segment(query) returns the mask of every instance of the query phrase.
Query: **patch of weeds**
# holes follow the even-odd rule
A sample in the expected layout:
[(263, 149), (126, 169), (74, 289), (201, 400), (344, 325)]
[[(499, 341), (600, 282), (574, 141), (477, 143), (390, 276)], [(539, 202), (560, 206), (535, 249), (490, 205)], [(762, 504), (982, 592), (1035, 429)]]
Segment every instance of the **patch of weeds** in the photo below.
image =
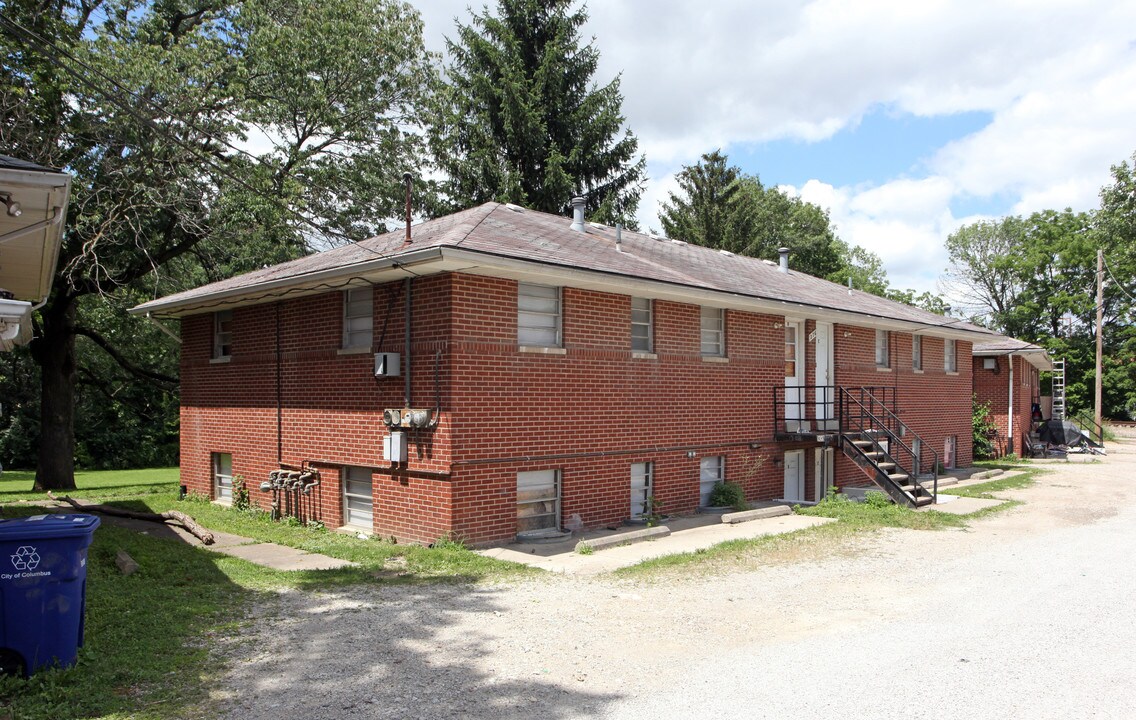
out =
[(710, 506), (719, 507), (730, 507), (737, 511), (747, 510), (748, 506), (745, 499), (744, 489), (737, 483), (726, 481), (719, 481), (714, 484), (708, 500)]
[(1032, 468), (1021, 473), (1008, 477), (1000, 477), (987, 482), (960, 487), (953, 487), (949, 488), (949, 494), (959, 496), (986, 499), (996, 499), (993, 494), (994, 493), (1025, 488), (1035, 484), (1038, 476), (1045, 471), (1040, 468)]
[(575, 547), (575, 552), (580, 555), (593, 555), (595, 551), (593, 547), (585, 541), (579, 541)]

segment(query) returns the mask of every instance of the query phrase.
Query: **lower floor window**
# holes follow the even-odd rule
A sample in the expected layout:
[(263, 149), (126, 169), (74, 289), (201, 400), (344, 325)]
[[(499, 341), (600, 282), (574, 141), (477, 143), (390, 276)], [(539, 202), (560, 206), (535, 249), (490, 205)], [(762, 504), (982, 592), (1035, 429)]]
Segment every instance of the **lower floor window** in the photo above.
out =
[(632, 463), (630, 470), (630, 515), (634, 518), (641, 517), (649, 512), (649, 500), (652, 494), (653, 464), (649, 463)]
[(517, 474), (517, 524), (518, 532), (547, 529), (559, 530), (560, 508), (560, 479), (558, 470), (524, 471)]
[(232, 459), (231, 453), (212, 453), (214, 499), (227, 502), (232, 502), (233, 490)]
[(716, 483), (724, 481), (724, 456), (712, 456), (701, 458), (700, 463), (700, 506), (704, 507), (709, 505), (710, 496)]
[(343, 512), (344, 524), (369, 530), (373, 528), (373, 499), (372, 474), (370, 469), (361, 467), (345, 467), (343, 471)]

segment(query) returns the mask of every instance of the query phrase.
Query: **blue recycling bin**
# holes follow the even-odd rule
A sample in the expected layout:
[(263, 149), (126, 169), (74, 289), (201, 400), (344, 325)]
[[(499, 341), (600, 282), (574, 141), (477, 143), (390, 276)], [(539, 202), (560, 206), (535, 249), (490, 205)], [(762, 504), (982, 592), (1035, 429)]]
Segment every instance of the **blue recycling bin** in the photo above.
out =
[(87, 551), (100, 520), (96, 516), (81, 514), (54, 514), (15, 519), (0, 519), (0, 671), (28, 676), (40, 669), (57, 663), (66, 668), (74, 663), (83, 641)]

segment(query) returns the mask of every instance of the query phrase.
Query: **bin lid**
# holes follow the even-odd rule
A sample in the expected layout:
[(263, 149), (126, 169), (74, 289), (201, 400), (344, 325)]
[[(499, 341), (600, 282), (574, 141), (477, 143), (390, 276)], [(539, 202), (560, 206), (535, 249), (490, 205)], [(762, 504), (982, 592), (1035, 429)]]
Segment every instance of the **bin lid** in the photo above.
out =
[(84, 514), (46, 514), (22, 518), (0, 519), (0, 541), (21, 538), (53, 538), (78, 536), (92, 533), (100, 525), (100, 519), (94, 515)]

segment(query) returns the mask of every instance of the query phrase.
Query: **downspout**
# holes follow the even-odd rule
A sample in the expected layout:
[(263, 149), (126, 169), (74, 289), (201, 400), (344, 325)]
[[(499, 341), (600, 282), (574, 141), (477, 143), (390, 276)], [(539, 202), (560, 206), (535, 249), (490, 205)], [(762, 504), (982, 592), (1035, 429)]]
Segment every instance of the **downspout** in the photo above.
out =
[(412, 308), (412, 277), (408, 277), (404, 280), (405, 298), (405, 319), (404, 342), (404, 408), (410, 408), (412, 399), (411, 390), (411, 341), (412, 337), (411, 330)]
[(280, 305), (278, 301), (275, 305), (275, 352), (276, 376), (275, 381), (276, 389), (277, 451), (277, 462), (279, 467), (282, 462), (282, 370), (280, 318)]
[(1009, 401), (1008, 424), (1008, 452), (1013, 452), (1014, 445), (1014, 410), (1015, 406), (1014, 401), (1014, 354), (1010, 353), (1007, 357), (1009, 362), (1009, 391), (1008, 395)]

